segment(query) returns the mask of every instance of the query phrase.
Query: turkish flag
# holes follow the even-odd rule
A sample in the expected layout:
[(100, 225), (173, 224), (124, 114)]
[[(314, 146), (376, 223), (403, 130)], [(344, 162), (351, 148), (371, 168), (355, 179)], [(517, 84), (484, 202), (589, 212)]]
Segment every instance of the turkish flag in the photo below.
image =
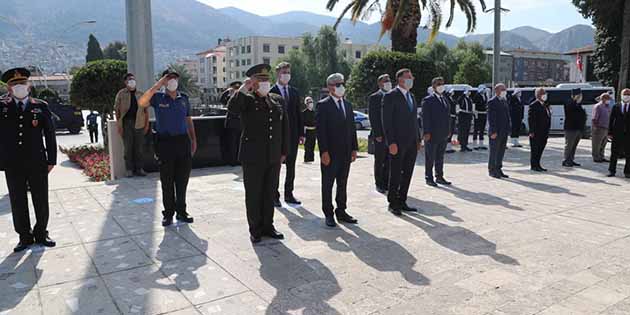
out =
[(583, 65), (582, 58), (580, 54), (578, 54), (576, 59), (576, 63), (577, 67), (580, 72), (583, 71)]

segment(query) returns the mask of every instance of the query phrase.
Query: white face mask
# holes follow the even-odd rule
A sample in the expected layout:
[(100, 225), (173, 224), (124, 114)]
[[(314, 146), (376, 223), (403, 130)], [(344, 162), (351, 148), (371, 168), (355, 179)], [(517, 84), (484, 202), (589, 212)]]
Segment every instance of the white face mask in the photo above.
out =
[(468, 91), (467, 91), (463, 94), (467, 97), (470, 96), (470, 92)]
[(135, 89), (136, 87), (136, 80), (129, 80), (127, 83), (127, 87), (129, 87), (131, 89)]
[(279, 79), (280, 82), (285, 85), (288, 84), (291, 79), (291, 74), (285, 73), (284, 74), (280, 74)]
[(392, 88), (392, 83), (390, 82), (385, 82), (383, 85), (383, 90), (386, 92), (390, 91)]
[(507, 98), (507, 91), (502, 91), (499, 95), (500, 98), (505, 99)]
[(168, 81), (167, 86), (167, 90), (171, 92), (173, 92), (177, 90), (178, 86), (178, 81), (176, 79), (172, 79)]
[(630, 103), (630, 95), (623, 95), (622, 98), (623, 102), (626, 103)]
[(546, 102), (548, 98), (548, 95), (547, 94), (543, 94), (541, 97), (541, 100), (544, 102)]
[(436, 87), (435, 91), (440, 94), (443, 94), (445, 90), (445, 87), (442, 85), (440, 85)]
[(405, 87), (407, 90), (411, 90), (412, 89), (414, 84), (414, 80), (412, 79), (405, 79), (404, 82)]
[(13, 96), (21, 100), (22, 99), (26, 98), (29, 94), (29, 92), (28, 85), (24, 84), (20, 84), (12, 86)]
[(335, 92), (336, 96), (341, 97), (343, 97), (345, 94), (345, 86), (342, 85), (338, 87), (335, 87)]
[(271, 89), (271, 83), (269, 82), (259, 82), (257, 92), (262, 96), (266, 96), (269, 92)]
[(580, 96), (577, 96), (575, 100), (577, 103), (582, 103), (583, 98), (580, 94)]
[(313, 108), (313, 104), (314, 103), (311, 102), (307, 103), (307, 108), (310, 110), (314, 109)]

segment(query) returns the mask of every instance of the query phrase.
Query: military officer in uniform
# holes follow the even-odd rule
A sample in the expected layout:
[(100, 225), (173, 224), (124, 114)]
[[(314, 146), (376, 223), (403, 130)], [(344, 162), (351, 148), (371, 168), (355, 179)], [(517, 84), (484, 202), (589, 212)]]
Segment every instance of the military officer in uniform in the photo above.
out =
[(302, 113), (305, 131), (305, 137), (304, 146), (305, 152), (304, 159), (304, 163), (310, 163), (314, 161), (314, 152), (316, 141), (316, 123), (314, 107), (314, 100), (310, 96), (305, 98), (305, 103), (306, 107)]
[[(25, 68), (15, 68), (6, 71), (0, 79), (8, 85), (9, 93), (0, 100), (0, 166), (0, 170), (4, 170), (9, 192), (14, 228), (19, 235), (19, 242), (13, 251), (18, 252), (25, 250), (34, 243), (53, 248), (56, 244), (48, 235), (47, 227), (49, 216), (48, 189), (48, 174), (56, 164), (57, 147), (55, 135), (55, 128), (50, 110), (44, 101), (29, 97), (30, 88), (27, 81), (31, 73)], [(31, 195), (37, 224), (31, 229), (27, 195), (27, 187), (30, 187)]]
[(279, 239), (284, 239), (283, 234), (279, 233), (273, 225), (275, 189), (275, 184), (278, 178), (282, 161), (286, 158), (289, 148), (289, 125), (283, 97), (271, 92), (270, 73), (270, 65), (260, 64), (252, 67), (246, 73), (248, 78), (241, 87), (228, 102), (228, 110), (232, 113), (240, 115), (243, 129), (241, 136), (241, 142), (239, 158), (242, 165), (244, 182), (247, 214), (251, 242), (255, 244), (260, 242), (263, 236)]

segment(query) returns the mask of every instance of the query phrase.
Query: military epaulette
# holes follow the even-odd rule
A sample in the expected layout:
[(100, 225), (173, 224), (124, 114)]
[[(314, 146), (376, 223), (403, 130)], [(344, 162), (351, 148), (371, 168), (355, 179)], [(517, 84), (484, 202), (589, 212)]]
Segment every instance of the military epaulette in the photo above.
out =
[(48, 104), (47, 102), (41, 99), (35, 98), (31, 98), (31, 103), (36, 104), (47, 106)]
[(10, 98), (8, 94), (3, 94), (5, 95), (0, 95), (0, 103), (6, 104), (10, 102), (11, 100), (11, 96)]
[(268, 95), (271, 99), (275, 101), (279, 101), (283, 99), (283, 98), (280, 94), (272, 93), (274, 92), (269, 92)]

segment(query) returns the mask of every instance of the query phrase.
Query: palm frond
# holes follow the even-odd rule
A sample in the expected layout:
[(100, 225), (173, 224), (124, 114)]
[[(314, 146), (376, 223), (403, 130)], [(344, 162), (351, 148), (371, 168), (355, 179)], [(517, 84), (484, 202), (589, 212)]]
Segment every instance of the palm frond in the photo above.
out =
[(328, 0), (327, 5), (326, 3), (326, 8), (330, 11), (332, 11), (337, 3), (338, 3), (339, 0)]
[(370, 0), (354, 0), (353, 3), (351, 19), (355, 24), (357, 20), (359, 20), (361, 16), (367, 7)]
[(450, 0), (450, 9), (449, 18), (447, 21), (446, 26), (447, 28), (451, 26), (452, 23), (454, 18), (454, 14), (456, 2), (455, 0)]
[(442, 12), (440, 4), (437, 0), (429, 0), (429, 11), (430, 15), (428, 24), (430, 24), (431, 30), (428, 40), (430, 44), (438, 35), (442, 20)]
[(351, 3), (346, 6), (340, 15), (337, 19), (333, 27), (336, 30), (339, 24), (340, 24), (344, 17), (351, 8), (353, 7), (354, 3), (351, 2)]
[(377, 10), (381, 13), (382, 16), (383, 12), (383, 11), (381, 7), (380, 6), (380, 1), (378, 0), (373, 0), (373, 1), (364, 12), (361, 17), (362, 20), (369, 20), (371, 16), (372, 13)]
[(466, 32), (468, 33), (473, 32), (476, 27), (476, 10), (474, 4), (469, 0), (457, 0), (458, 3), (462, 12), (466, 15), (467, 23), (467, 28)]

